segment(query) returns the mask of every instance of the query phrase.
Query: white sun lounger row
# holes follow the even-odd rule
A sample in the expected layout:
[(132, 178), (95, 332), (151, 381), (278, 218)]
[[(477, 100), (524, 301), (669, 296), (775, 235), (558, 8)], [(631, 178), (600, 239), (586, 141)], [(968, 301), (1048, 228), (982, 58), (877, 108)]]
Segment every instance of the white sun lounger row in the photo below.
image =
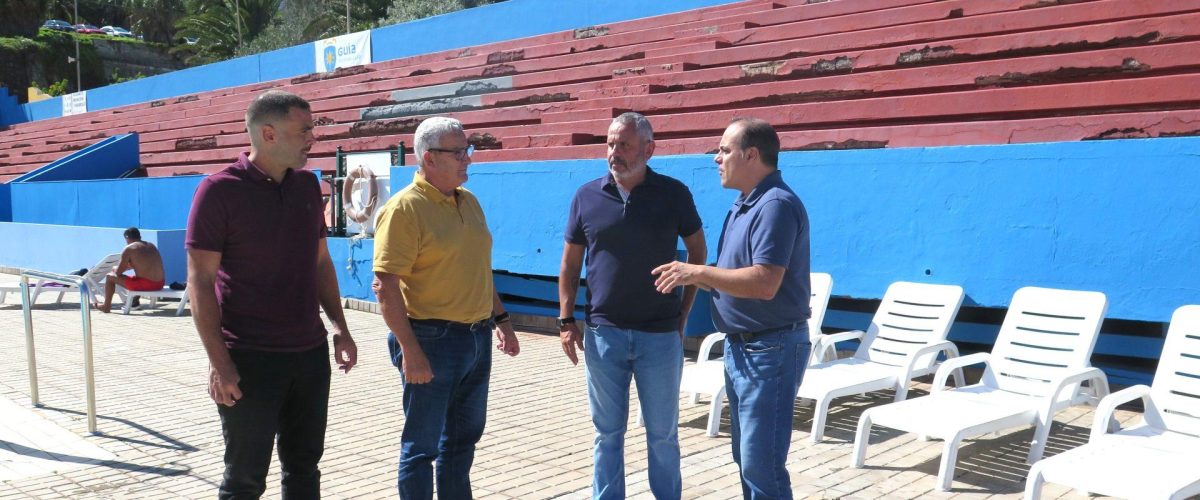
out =
[[(1153, 388), (1138, 386), (1110, 395), (1106, 375), (1089, 363), (1108, 304), (1103, 293), (1026, 287), (1015, 292), (991, 352), (958, 357), (957, 348), (946, 338), (963, 299), (962, 287), (901, 282), (891, 284), (867, 330), (824, 335), (819, 333), (833, 283), (829, 275), (814, 273), (811, 327), (813, 352), (797, 397), (816, 401), (811, 440), (821, 442), (829, 406), (835, 398), (889, 389), (895, 391), (894, 403), (867, 409), (859, 419), (852, 457), (854, 467), (864, 467), (871, 427), (879, 425), (945, 441), (936, 487), (943, 491), (950, 489), (959, 447), (963, 439), (1025, 426), (1035, 427), (1027, 460), (1032, 465), (1026, 498), (1036, 498), (1043, 482), (1060, 482), (1084, 491), (1136, 498), (1183, 498), (1200, 493), (1200, 470), (1193, 466), (1200, 457), (1200, 306), (1183, 306), (1174, 315)], [(700, 393), (712, 395), (707, 435), (716, 436), (725, 395), (722, 360), (709, 360), (712, 347), (725, 336), (716, 332), (703, 341), (697, 363), (685, 368), (680, 391), (692, 393), (693, 404)], [(1040, 462), (1055, 413), (1075, 404), (1099, 405), (1090, 444)], [(1141, 424), (1120, 432), (1110, 420), (1116, 406), (1139, 397), (1146, 399), (1146, 417)], [(912, 378), (934, 374), (931, 395), (906, 399)], [(832, 354), (834, 343), (854, 339), (860, 342), (854, 356), (839, 360)], [(983, 363), (984, 373), (978, 383), (964, 387), (962, 368)], [(953, 388), (945, 385), (950, 376), (956, 379)]]

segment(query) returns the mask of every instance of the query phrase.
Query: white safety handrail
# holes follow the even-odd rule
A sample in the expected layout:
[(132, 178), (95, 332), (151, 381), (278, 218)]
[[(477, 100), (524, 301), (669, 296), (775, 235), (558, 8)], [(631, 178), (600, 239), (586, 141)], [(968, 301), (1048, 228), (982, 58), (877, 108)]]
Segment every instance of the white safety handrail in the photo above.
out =
[(27, 348), (27, 359), (32, 403), (36, 406), (41, 406), (38, 387), (32, 317), (32, 304), (29, 292), (29, 279), (34, 278), (74, 285), (79, 288), (81, 310), (84, 351), (84, 364), (86, 387), (88, 429), (90, 433), (97, 434), (93, 355), (91, 322), (90, 320), (92, 291), (88, 281), (81, 276), (65, 275), (32, 270), (28, 270), (21, 273), (21, 293)]

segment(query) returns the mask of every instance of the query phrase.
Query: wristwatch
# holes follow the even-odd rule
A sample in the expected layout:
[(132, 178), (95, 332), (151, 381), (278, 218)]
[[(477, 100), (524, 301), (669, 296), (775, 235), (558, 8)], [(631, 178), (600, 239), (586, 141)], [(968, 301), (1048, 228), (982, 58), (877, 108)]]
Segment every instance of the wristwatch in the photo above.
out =
[(564, 329), (566, 325), (571, 325), (576, 323), (576, 319), (573, 317), (561, 317), (556, 319), (557, 325), (560, 330)]

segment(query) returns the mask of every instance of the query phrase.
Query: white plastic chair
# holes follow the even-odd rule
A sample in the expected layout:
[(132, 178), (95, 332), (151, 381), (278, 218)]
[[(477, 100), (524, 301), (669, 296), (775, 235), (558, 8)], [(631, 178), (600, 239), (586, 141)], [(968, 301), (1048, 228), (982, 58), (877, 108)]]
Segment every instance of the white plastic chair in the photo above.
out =
[(21, 289), (21, 285), (19, 281), (16, 282), (0, 284), (0, 304), (4, 304), (8, 293), (13, 293), (19, 296)]
[[(725, 334), (719, 332), (708, 335), (702, 342), (698, 355), (696, 364), (684, 367), (681, 379), (680, 391), (691, 393), (690, 401), (694, 404), (698, 403), (700, 394), (712, 395), (706, 434), (710, 437), (717, 436), (725, 397), (725, 379), (723, 358), (709, 359), (714, 346), (725, 339)], [(832, 288), (832, 277), (825, 273), (810, 273), (811, 292), (810, 303), (811, 315), (808, 321), (811, 342), (817, 342), (820, 337), (820, 327), (826, 312)], [(638, 424), (642, 422), (639, 407)], [(816, 355), (815, 348), (812, 355)]]
[[(1066, 485), (1082, 491), (1118, 497), (1135, 498), (1183, 499), (1200, 494), (1200, 427), (1200, 304), (1179, 307), (1173, 314), (1152, 386), (1137, 385), (1112, 394), (1103, 399), (1096, 411), (1088, 443), (1038, 462), (1031, 468), (1026, 485), (1025, 499), (1038, 500), (1044, 481)], [(1145, 410), (1142, 420), (1129, 428), (1120, 430), (1112, 416), (1116, 406), (1142, 398)]]
[[(103, 290), (101, 286), (106, 277), (120, 262), (120, 254), (112, 254), (105, 257), (89, 269), (83, 278), (88, 282), (92, 303), (98, 303)], [(32, 303), (36, 303), (40, 293), (58, 293), (55, 303), (61, 303), (66, 292), (78, 292), (78, 288), (72, 284), (59, 282), (52, 280), (40, 279), (35, 282), (31, 282), (30, 299)], [(20, 293), (19, 282), (0, 286), (0, 303), (3, 303), (8, 292)]]
[[(945, 440), (938, 476), (937, 490), (946, 491), (951, 487), (959, 443), (967, 438), (1027, 425), (1036, 426), (1027, 461), (1032, 464), (1041, 458), (1054, 414), (1074, 404), (1091, 403), (1108, 394), (1107, 378), (1100, 370), (1088, 365), (1108, 302), (1103, 293), (1024, 287), (1015, 293), (991, 353), (978, 353), (947, 360), (937, 370), (930, 395), (867, 409), (859, 419), (851, 463), (855, 468), (863, 467), (872, 425), (878, 425)], [(987, 365), (978, 384), (946, 390), (944, 384), (951, 371), (980, 363)], [(1089, 388), (1081, 391), (1082, 382), (1090, 382)]]
[[(960, 286), (899, 282), (889, 286), (867, 330), (853, 331), (821, 336), (813, 352), (832, 350), (835, 342), (857, 339), (861, 341), (853, 357), (820, 362), (813, 356), (813, 362), (806, 370), (797, 397), (815, 400), (814, 416), (811, 437), (813, 443), (822, 441), (830, 403), (835, 398), (887, 389), (895, 389), (895, 402), (906, 399), (909, 382), (916, 377), (932, 374), (936, 370), (939, 353), (945, 353), (948, 359), (959, 355), (956, 346), (945, 339), (963, 300), (963, 290)], [(954, 372), (956, 388), (963, 385), (961, 369)]]
[(179, 303), (176, 308), (176, 316), (182, 316), (189, 303), (188, 293), (184, 290), (175, 290), (168, 287), (164, 287), (160, 290), (154, 291), (130, 291), (119, 285), (115, 288), (117, 293), (123, 300), (122, 314), (128, 315), (132, 308), (132, 303), (135, 298), (140, 297), (148, 300), (150, 309), (156, 307), (158, 299), (163, 298), (171, 298), (178, 299)]

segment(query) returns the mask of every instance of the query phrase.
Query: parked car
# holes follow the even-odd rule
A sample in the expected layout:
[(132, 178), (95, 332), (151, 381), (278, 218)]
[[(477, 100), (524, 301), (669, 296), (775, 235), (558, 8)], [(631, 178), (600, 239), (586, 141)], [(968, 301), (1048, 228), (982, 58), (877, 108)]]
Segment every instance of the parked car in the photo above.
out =
[(75, 32), (83, 34), (105, 34), (105, 32), (93, 25), (87, 24), (77, 24), (73, 26)]
[(73, 26), (65, 21), (59, 20), (48, 20), (41, 27), (57, 31), (72, 32), (76, 31)]
[(129, 31), (125, 29), (120, 27), (109, 26), (105, 26), (99, 29), (105, 33), (110, 36), (126, 37), (133, 38), (133, 34)]

